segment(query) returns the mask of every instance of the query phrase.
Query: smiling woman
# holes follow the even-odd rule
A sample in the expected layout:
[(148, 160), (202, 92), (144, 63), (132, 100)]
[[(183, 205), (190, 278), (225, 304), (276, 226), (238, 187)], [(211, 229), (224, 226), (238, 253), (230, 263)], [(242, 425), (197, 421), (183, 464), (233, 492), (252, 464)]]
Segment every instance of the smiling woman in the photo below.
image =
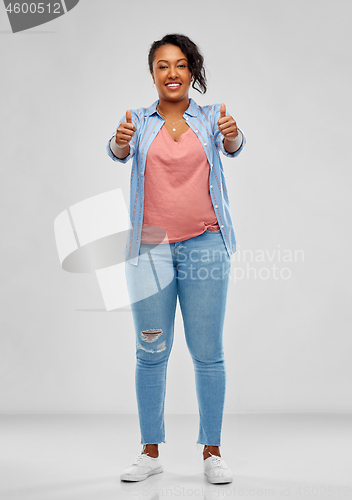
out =
[[(178, 296), (182, 313), (187, 344), (194, 364), (200, 420), (198, 443), (203, 444), (204, 472), (211, 483), (232, 482), (232, 473), (220, 456), (220, 441), (225, 393), (226, 374), (222, 340), (231, 258), (236, 249), (236, 243), (220, 152), (231, 158), (238, 156), (245, 144), (245, 138), (232, 116), (227, 114), (225, 103), (200, 106), (189, 96), (190, 87), (204, 94), (207, 89), (203, 58), (197, 46), (186, 35), (170, 34), (152, 44), (148, 55), (149, 70), (158, 94), (158, 100), (147, 108), (128, 109), (107, 144), (107, 151), (112, 160), (124, 163), (133, 158), (130, 189), (131, 234), (126, 249), (125, 271), (136, 336), (136, 368), (135, 377), (141, 437), (143, 451), (120, 476), (122, 480), (139, 481), (163, 470), (158, 457), (158, 444), (165, 442), (164, 411), (167, 365), (173, 342), (175, 313)], [(194, 260), (193, 255), (199, 252), (206, 253), (210, 258)]]
[(189, 38), (182, 35), (175, 34), (173, 35), (167, 35), (160, 40), (153, 43), (149, 52), (148, 59), (149, 70), (153, 75), (153, 68), (156, 57), (156, 52), (159, 48), (169, 44), (179, 48), (183, 55), (184, 61), (186, 61), (193, 78), (193, 82), (192, 87), (202, 93), (205, 93), (207, 89), (206, 82), (206, 78), (204, 66), (204, 59), (196, 44), (192, 42)]
[[(180, 137), (188, 128), (187, 124), (183, 118), (183, 114), (189, 105), (189, 90), (192, 80), (192, 74), (189, 68), (188, 60), (179, 47), (171, 44), (167, 44), (162, 46), (155, 51), (151, 74), (159, 96), (158, 112), (165, 118), (165, 125), (174, 141), (178, 141)], [(170, 122), (167, 118), (169, 114), (173, 118), (178, 118), (180, 122)]]

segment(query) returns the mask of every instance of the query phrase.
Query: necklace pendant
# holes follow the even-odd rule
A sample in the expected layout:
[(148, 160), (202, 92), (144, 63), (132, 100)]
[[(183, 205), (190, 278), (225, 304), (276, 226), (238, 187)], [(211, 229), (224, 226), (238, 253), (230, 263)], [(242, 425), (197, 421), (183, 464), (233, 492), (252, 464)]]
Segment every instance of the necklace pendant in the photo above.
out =
[(173, 131), (176, 131), (176, 128), (173, 128)]

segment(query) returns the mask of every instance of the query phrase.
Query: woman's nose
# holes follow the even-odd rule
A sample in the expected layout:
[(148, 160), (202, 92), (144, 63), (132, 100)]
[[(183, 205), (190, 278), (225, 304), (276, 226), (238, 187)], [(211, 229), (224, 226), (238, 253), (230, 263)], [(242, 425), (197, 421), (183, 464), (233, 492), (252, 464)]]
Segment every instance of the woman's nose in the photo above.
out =
[(175, 67), (170, 66), (169, 69), (168, 76), (171, 78), (176, 78), (177, 74), (177, 68)]

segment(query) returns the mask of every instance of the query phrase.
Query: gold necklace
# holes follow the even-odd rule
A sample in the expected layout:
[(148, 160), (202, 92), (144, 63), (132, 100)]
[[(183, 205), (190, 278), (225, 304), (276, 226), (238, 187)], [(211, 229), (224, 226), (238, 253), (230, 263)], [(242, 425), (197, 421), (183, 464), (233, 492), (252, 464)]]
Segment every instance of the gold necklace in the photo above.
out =
[[(159, 110), (158, 110), (160, 114), (164, 117), (165, 121), (172, 125), (175, 125), (179, 123), (183, 120), (183, 116), (180, 121), (174, 122), (169, 122), (171, 121), (167, 120), (166, 115), (165, 115)], [(176, 127), (174, 127), (171, 129), (175, 132), (176, 131)], [(178, 118), (176, 117), (170, 117), (173, 118)]]

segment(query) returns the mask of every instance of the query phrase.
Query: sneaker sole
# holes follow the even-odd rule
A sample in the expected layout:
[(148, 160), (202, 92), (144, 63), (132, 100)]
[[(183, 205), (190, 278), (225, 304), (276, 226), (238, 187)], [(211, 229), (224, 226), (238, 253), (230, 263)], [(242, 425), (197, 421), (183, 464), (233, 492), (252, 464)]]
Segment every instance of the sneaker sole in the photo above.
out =
[(215, 484), (230, 483), (234, 480), (233, 479), (232, 477), (214, 478), (212, 478), (208, 476), (205, 474), (207, 478), (208, 482), (212, 483), (210, 484)]
[(150, 472), (147, 473), (139, 476), (126, 474), (122, 474), (120, 477), (120, 480), (129, 481), (141, 481), (152, 475), (164, 472), (163, 471), (163, 467), (162, 466), (158, 468), (150, 471)]

